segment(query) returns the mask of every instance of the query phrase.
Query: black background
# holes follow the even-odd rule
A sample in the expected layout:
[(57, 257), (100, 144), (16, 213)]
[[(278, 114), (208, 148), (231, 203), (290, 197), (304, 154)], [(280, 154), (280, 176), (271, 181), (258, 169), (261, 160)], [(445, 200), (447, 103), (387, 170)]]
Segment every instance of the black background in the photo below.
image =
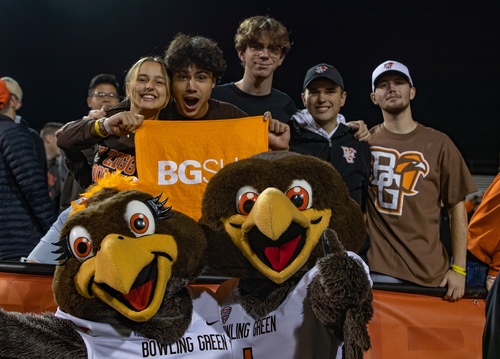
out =
[(234, 49), (233, 37), (240, 20), (253, 15), (269, 15), (281, 21), (288, 28), (293, 45), (283, 64), (275, 74), (274, 87), (288, 93), (301, 109), (300, 93), (304, 74), (309, 67), (321, 62), (327, 62), (337, 67), (343, 76), (348, 96), (346, 105), (342, 112), (348, 119), (363, 119), (370, 127), (382, 121), (380, 110), (370, 102), (371, 73), (378, 64), (388, 59), (400, 61), (409, 67), (417, 92), (416, 99), (412, 103), (413, 117), (421, 123), (447, 133), (457, 145), (473, 172), (495, 174), (498, 168), (500, 120), (496, 108), (500, 80), (498, 8), (495, 1), (312, 1), (142, 0), (79, 1), (69, 0), (3, 0), (1, 6), (0, 76), (11, 76), (19, 82), (24, 92), (23, 107), (19, 112), (37, 130), (47, 121), (69, 122), (87, 113), (86, 101), (88, 82), (97, 73), (108, 72), (117, 75), (122, 84), (125, 71), (141, 56), (161, 53), (177, 31), (202, 35), (215, 39), (224, 52), (228, 67), (223, 82), (240, 80), (243, 72)]

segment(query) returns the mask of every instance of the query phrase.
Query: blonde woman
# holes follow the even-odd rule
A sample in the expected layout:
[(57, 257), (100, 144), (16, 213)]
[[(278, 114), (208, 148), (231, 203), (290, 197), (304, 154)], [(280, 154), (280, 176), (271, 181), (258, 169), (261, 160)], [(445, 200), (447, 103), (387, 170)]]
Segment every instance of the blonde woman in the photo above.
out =
[[(78, 177), (83, 188), (95, 182), (107, 172), (120, 171), (125, 175), (136, 176), (135, 160), (134, 131), (141, 125), (144, 120), (157, 120), (161, 109), (166, 107), (170, 99), (170, 83), (163, 60), (158, 57), (144, 57), (135, 63), (129, 70), (125, 78), (125, 83), (127, 99), (123, 103), (106, 113), (115, 114), (97, 119), (93, 118), (87, 118), (67, 124), (58, 136), (58, 146), (66, 152), (69, 161), (68, 166), (73, 172), (81, 173)], [(91, 169), (92, 176), (90, 182), (89, 167), (74, 157), (80, 150), (98, 144), (98, 151)]]
[[(96, 118), (88, 117), (66, 124), (58, 135), (58, 146), (64, 150), (68, 167), (83, 189), (87, 187), (108, 172), (119, 170), (125, 175), (136, 176), (135, 160), (134, 131), (145, 120), (157, 120), (160, 112), (168, 103), (170, 99), (170, 83), (163, 60), (158, 57), (143, 57), (128, 70), (125, 81), (127, 99), (106, 113), (109, 117)], [(39, 243), (27, 257), (27, 262), (37, 262), (51, 264), (56, 264), (57, 255), (52, 253), (53, 245), (58, 239), (62, 226), (68, 217), (71, 207), (67, 207), (59, 216)], [(89, 164), (80, 150), (91, 147), (97, 144), (98, 148), (93, 165)]]

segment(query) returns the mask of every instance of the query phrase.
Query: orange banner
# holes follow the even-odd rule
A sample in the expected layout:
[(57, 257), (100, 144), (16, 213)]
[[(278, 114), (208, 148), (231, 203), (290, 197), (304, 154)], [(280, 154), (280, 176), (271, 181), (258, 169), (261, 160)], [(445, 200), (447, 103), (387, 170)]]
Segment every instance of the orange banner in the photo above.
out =
[(482, 335), (485, 322), (485, 299), (463, 299), (453, 303), (445, 301), (441, 298), (415, 294), (398, 293), (374, 290), (374, 316), (368, 326), (372, 347), (365, 355), (364, 359), (401, 358), (466, 359), (481, 358), (482, 348)]
[(268, 122), (263, 122), (263, 115), (238, 119), (215, 120), (171, 121), (145, 121), (135, 134), (136, 160), (138, 178), (142, 181), (146, 181), (159, 188), (159, 191), (169, 198), (167, 205), (197, 220), (201, 215), (201, 201), (206, 185), (212, 176), (227, 164), (268, 150)]
[[(379, 290), (374, 290), (374, 316), (368, 325), (372, 348), (364, 355), (364, 359), (411, 358), (454, 359), (480, 359), (482, 351), (482, 335), (485, 322), (485, 299), (465, 299), (452, 303), (443, 300), (442, 298), (416, 294), (399, 293)], [(9, 273), (0, 271), (0, 307), (9, 311), (34, 312), (55, 311), (56, 306), (51, 288), (52, 276)], [(204, 277), (201, 285), (216, 291), (218, 286), (217, 282), (209, 277)]]
[(52, 288), (53, 275), (35, 275), (1, 272), (0, 270), (0, 307), (8, 311), (27, 312), (32, 312), (39, 313), (47, 311), (55, 312), (57, 306), (55, 303)]

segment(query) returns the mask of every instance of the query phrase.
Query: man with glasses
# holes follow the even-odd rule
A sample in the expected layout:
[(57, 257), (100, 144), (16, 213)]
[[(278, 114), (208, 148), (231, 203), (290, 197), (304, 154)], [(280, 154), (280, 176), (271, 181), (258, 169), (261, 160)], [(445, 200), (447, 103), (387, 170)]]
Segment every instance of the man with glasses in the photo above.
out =
[[(62, 187), (60, 197), (59, 215), (46, 234), (28, 256), (25, 261), (55, 264), (57, 255), (51, 252), (52, 244), (59, 236), (60, 230), (68, 217), (71, 201), (78, 199), (80, 193), (84, 192), (84, 186), (79, 183), (91, 183), (91, 172), (89, 169), (89, 164), (93, 163), (96, 149), (94, 145), (81, 151), (61, 151), (61, 155), (65, 156), (61, 159), (62, 164), (59, 169), (59, 175), (62, 180)], [(103, 73), (97, 75), (92, 78), (89, 84), (88, 91), (87, 104), (90, 110), (89, 116), (95, 113), (101, 114), (101, 111), (106, 111), (118, 105), (120, 101), (119, 94), (119, 84), (115, 75)], [(71, 167), (72, 171), (69, 171), (67, 164)], [(75, 178), (79, 178), (78, 182)]]
[(278, 21), (272, 18), (264, 16), (255, 16), (243, 20), (237, 30), (234, 40), (236, 49), (244, 70), (244, 74), (241, 80), (217, 86), (212, 90), (212, 98), (231, 103), (252, 116), (260, 115), (267, 111), (271, 111), (272, 117), (286, 123), (297, 110), (293, 100), (286, 94), (272, 87), (274, 71), (280, 66), (291, 47), (287, 29)]
[[(91, 112), (95, 110), (99, 110), (106, 111), (119, 104), (120, 100), (119, 95), (119, 84), (114, 74), (101, 73), (93, 77), (89, 84), (88, 91), (87, 104)], [(75, 178), (73, 173), (69, 172), (65, 163), (60, 169), (60, 175), (62, 179), (62, 187), (60, 199), (60, 204), (59, 213), (71, 205), (71, 201), (78, 199), (80, 194), (84, 189)], [(92, 164), (95, 154), (95, 148), (92, 147), (77, 153), (72, 153), (75, 157), (68, 159), (64, 159), (64, 162), (71, 161), (71, 167), (81, 167), (76, 164), (83, 164), (85, 161)], [(82, 175), (88, 178), (88, 182), (90, 183), (91, 174), (84, 171)]]
[(106, 111), (115, 106), (120, 102), (118, 94), (118, 89), (119, 87), (118, 82), (115, 76), (111, 74), (100, 74), (93, 77), (89, 85), (87, 104), (91, 110), (102, 110)]

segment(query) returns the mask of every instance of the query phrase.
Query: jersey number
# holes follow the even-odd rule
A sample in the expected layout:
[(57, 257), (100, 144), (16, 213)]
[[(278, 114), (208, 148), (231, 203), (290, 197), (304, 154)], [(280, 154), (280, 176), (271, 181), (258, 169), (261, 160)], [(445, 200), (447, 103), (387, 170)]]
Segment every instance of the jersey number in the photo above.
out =
[(252, 348), (243, 348), (243, 359), (253, 359)]

